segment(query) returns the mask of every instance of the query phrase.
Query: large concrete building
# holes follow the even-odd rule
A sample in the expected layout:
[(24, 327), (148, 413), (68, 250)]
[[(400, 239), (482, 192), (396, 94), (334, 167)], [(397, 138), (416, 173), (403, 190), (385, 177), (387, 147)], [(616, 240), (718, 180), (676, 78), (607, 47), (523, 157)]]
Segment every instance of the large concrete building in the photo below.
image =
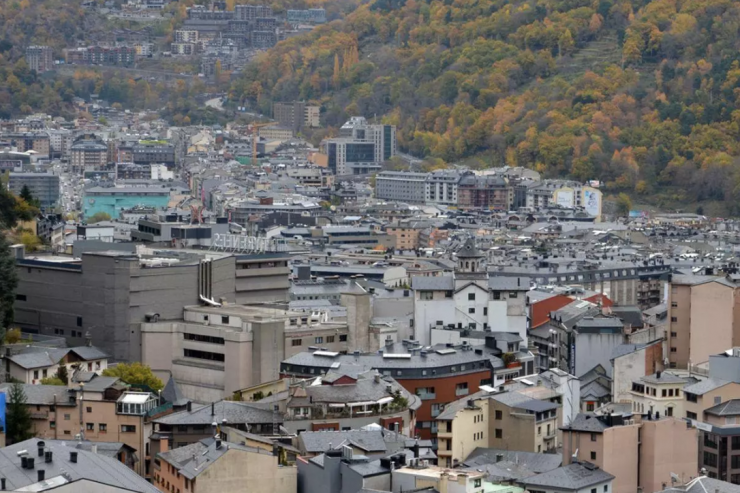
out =
[(427, 173), (384, 171), (376, 175), (375, 197), (380, 199), (421, 204), (425, 202)]
[(348, 335), (347, 324), (343, 322), (326, 322), (309, 314), (287, 311), (276, 306), (267, 305), (247, 306), (228, 305), (223, 307), (199, 306), (186, 307), (182, 320), (144, 323), (141, 328), (143, 353), (142, 361), (163, 379), (174, 378), (186, 398), (198, 402), (213, 402), (233, 395), (235, 391), (279, 378), (279, 362), (313, 344), (319, 344), (328, 350), (348, 351)]
[(353, 117), (341, 127), (339, 137), (325, 140), (321, 145), (327, 157), (328, 167), (336, 175), (349, 175), (368, 174), (380, 170), (383, 162), (388, 160), (397, 154), (396, 129), (394, 125), (370, 124), (362, 117)]
[(201, 304), (201, 298), (240, 304), (251, 302), (287, 300), (289, 288), (287, 258), (282, 254), (243, 255), (179, 251), (138, 254), (110, 251), (82, 253), (81, 259), (52, 256), (17, 260), (19, 283), (16, 291), (15, 322), (24, 330), (34, 333), (63, 336), (73, 346), (82, 345), (88, 332), (94, 345), (108, 352), (116, 360), (141, 361), (141, 324), (155, 320), (181, 320), (184, 306)]
[(20, 194), (24, 186), (28, 188), (33, 198), (39, 201), (41, 210), (45, 212), (53, 212), (59, 200), (60, 192), (60, 181), (59, 176), (49, 172), (10, 172), (8, 185), (10, 191), (17, 195)]
[(155, 209), (162, 209), (168, 206), (172, 192), (171, 188), (166, 186), (150, 187), (105, 187), (100, 186), (84, 189), (83, 206), (83, 215), (88, 218), (99, 212), (107, 213), (113, 218), (118, 218), (122, 210), (138, 207), (151, 207)]

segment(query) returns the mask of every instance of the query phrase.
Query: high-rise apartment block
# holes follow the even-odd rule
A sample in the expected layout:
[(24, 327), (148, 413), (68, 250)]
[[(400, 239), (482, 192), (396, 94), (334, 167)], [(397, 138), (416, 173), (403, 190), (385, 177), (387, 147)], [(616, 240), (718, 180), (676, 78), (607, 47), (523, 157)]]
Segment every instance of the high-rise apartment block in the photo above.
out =
[(274, 117), (282, 126), (290, 128), (295, 131), (305, 127), (313, 128), (321, 126), (319, 117), (320, 111), (320, 106), (307, 105), (305, 102), (295, 101), (297, 102), (274, 103), (273, 110)]
[(53, 69), (53, 60), (51, 47), (47, 46), (40, 46), (34, 45), (26, 48), (26, 61), (30, 69), (38, 73), (42, 73)]

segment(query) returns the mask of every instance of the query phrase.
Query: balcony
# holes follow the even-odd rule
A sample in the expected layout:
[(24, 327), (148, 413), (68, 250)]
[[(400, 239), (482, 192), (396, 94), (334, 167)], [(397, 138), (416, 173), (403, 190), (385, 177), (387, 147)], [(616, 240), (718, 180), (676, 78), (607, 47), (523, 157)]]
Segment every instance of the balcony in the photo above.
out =
[(443, 427), (443, 429), (437, 431), (437, 438), (440, 439), (448, 439), (452, 440), (453, 436), (452, 432), (445, 431)]
[(422, 400), (435, 400), (436, 398), (436, 393), (417, 393), (416, 395)]
[(39, 411), (35, 412), (31, 412), (30, 415), (31, 419), (46, 420), (49, 416), (49, 412), (47, 411)]
[(465, 396), (469, 394), (469, 389), (467, 388), (456, 388), (455, 393), (456, 396), (458, 397)]
[(438, 416), (442, 413), (442, 409), (436, 408), (438, 409), (432, 408), (431, 412), (431, 416), (432, 418), (436, 418)]

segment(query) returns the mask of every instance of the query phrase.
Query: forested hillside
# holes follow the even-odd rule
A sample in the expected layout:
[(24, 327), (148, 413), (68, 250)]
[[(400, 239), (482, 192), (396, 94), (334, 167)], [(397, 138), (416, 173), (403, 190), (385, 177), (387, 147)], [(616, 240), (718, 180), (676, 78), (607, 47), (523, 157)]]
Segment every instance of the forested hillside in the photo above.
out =
[(617, 0), (373, 0), (342, 20), (318, 28), (309, 35), (286, 40), (259, 58), (233, 87), (233, 95), (268, 112), (272, 101), (302, 99), (322, 102), (328, 125), (339, 125), (347, 115), (377, 116), (398, 126), (400, 146), (416, 155), (440, 157), (450, 163), (464, 160), (476, 166), (521, 165), (539, 170), (547, 176), (571, 176), (581, 180), (596, 178), (607, 182), (608, 189), (673, 203), (714, 200), (725, 201), (728, 212), (740, 212), (734, 205), (740, 197), (740, 175), (737, 157), (740, 152), (740, 3), (727, 0), (661, 0), (632, 2)]

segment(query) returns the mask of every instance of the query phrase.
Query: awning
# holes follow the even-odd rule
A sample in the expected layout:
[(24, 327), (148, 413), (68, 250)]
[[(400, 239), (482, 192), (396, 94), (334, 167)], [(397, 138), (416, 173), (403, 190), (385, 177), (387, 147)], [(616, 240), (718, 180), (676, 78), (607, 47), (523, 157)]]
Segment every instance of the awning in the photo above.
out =
[(345, 404), (341, 403), (332, 403), (328, 405), (330, 406), (329, 407), (341, 408), (345, 407)]
[(393, 398), (391, 397), (385, 397), (378, 400), (377, 403), (378, 404), (380, 405), (388, 403), (393, 401)]
[(361, 402), (349, 403), (348, 405), (351, 407), (366, 406), (370, 406), (376, 404), (375, 402), (371, 401), (364, 401), (366, 402)]

